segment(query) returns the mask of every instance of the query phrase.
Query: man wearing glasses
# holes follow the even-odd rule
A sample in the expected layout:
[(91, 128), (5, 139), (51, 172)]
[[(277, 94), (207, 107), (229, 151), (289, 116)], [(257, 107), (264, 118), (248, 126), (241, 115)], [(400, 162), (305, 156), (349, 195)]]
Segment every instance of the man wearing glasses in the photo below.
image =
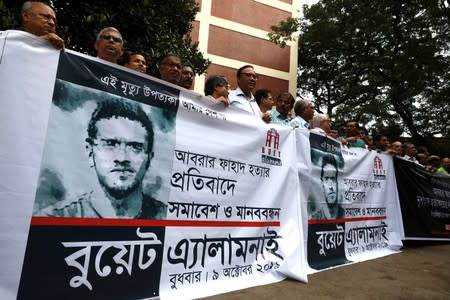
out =
[(258, 78), (252, 65), (246, 65), (238, 69), (237, 74), (237, 80), (238, 86), (236, 89), (229, 92), (229, 102), (231, 106), (237, 107), (253, 114), (260, 117), (261, 113), (258, 105), (254, 96), (252, 92), (256, 85)]
[(55, 12), (52, 8), (44, 3), (35, 1), (26, 1), (22, 6), (21, 15), (23, 27), (24, 31), (35, 35), (39, 37), (52, 43), (52, 44), (56, 49), (60, 50), (64, 48), (64, 40), (55, 34), (56, 25), (57, 21)]
[(108, 27), (103, 29), (98, 33), (94, 47), (96, 49), (98, 57), (109, 62), (116, 64), (119, 58), (123, 55), (124, 51), (123, 44), (123, 39), (121, 34), (116, 28), (112, 27)]
[(163, 59), (160, 59), (159, 67), (160, 79), (171, 83), (177, 85), (181, 84), (180, 83), (182, 73), (182, 63), (180, 57), (174, 54), (166, 54), (166, 55), (161, 58)]
[(142, 181), (149, 167), (153, 154), (153, 143), (154, 133), (152, 123), (146, 114), (138, 104), (129, 102), (113, 100), (108, 100), (98, 104), (90, 119), (87, 131), (86, 147), (91, 163), (91, 167), (95, 170), (101, 189), (83, 194), (75, 199), (68, 199), (59, 202), (38, 212), (37, 215), (64, 217), (105, 218), (164, 219), (166, 214), (167, 205), (143, 193)]

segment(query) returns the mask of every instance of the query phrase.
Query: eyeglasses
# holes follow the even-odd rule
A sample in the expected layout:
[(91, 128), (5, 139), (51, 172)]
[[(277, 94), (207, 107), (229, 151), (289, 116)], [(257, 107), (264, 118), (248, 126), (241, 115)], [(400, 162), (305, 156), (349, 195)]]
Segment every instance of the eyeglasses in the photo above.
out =
[(101, 35), (100, 38), (101, 38), (108, 41), (112, 39), (115, 43), (122, 43), (122, 39), (120, 37), (116, 37), (111, 35)]
[(119, 149), (124, 149), (126, 153), (139, 154), (146, 151), (145, 146), (143, 143), (135, 142), (128, 142), (111, 139), (106, 139), (108, 140), (100, 140), (97, 144), (93, 144), (96, 146), (101, 150), (107, 152), (114, 152), (118, 150)]
[(161, 67), (163, 65), (170, 67), (168, 68), (176, 68), (181, 69), (182, 67), (182, 65), (178, 63), (161, 63)]
[(252, 73), (241, 73), (239, 74), (244, 75), (248, 78), (255, 79), (253, 80), (258, 80), (258, 76), (256, 74)]

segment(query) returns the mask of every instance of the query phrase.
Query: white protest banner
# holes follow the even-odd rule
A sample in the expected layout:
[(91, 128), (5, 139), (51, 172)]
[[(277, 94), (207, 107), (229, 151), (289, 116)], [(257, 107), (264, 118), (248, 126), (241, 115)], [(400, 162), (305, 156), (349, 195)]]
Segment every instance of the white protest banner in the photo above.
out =
[(392, 159), (390, 155), (364, 149), (343, 147), (338, 141), (319, 134), (297, 131), (297, 145), (310, 144), (310, 156), (299, 156), (300, 164), (308, 164), (308, 158), (311, 163), (311, 175), (307, 179), (303, 174), (299, 174), (301, 189), (308, 190), (308, 196), (302, 198), (302, 203), (308, 215), (307, 255), (311, 273), (324, 269), (354, 262), (358, 262), (395, 253), (402, 247), (403, 229)]
[(148, 76), (67, 50), (60, 52), (53, 50), (38, 38), (19, 31), (1, 32), (0, 86), (2, 97), (1, 141), (8, 141), (2, 149), (0, 165), (2, 178), (10, 178), (0, 189), (6, 207), (0, 217), (1, 263), (7, 268), (2, 268), (0, 288), (2, 299), (21, 298), (139, 299), (157, 297), (164, 299), (195, 298), (283, 280), (287, 276), (306, 282), (306, 270), (298, 184), (295, 135), (291, 128), (271, 125), (237, 110), (210, 104), (198, 95)]

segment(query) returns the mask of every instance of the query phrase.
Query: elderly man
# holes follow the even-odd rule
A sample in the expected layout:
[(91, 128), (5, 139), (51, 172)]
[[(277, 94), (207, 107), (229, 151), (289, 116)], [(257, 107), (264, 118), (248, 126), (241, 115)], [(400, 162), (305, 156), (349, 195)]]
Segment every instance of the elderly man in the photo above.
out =
[(182, 63), (180, 57), (174, 54), (168, 54), (164, 56), (163, 56), (159, 64), (159, 69), (160, 79), (169, 82), (173, 84), (178, 85), (180, 84), (181, 77)]
[(124, 51), (123, 44), (123, 39), (121, 34), (116, 28), (112, 27), (106, 27), (99, 32), (97, 36), (96, 41), (94, 44), (94, 48), (96, 49), (98, 57), (109, 62), (116, 64), (119, 58), (123, 55)]
[(395, 140), (397, 141), (393, 141), (389, 146), (387, 150), (388, 153), (394, 155), (403, 156), (403, 146), (401, 141)]
[(230, 105), (246, 111), (250, 113), (259, 117), (261, 113), (255, 98), (252, 92), (256, 85), (258, 78), (253, 66), (249, 65), (245, 65), (238, 69), (236, 75), (238, 87), (236, 89), (229, 92), (229, 101)]
[(416, 163), (419, 164), (418, 160), (416, 158), (417, 152), (416, 148), (414, 144), (409, 142), (407, 142), (403, 144), (403, 150), (404, 154), (403, 158), (406, 160), (408, 160)]
[(315, 114), (312, 119), (311, 123), (312, 127), (311, 132), (313, 132), (318, 133), (323, 135), (327, 135), (330, 133), (331, 129), (331, 121), (328, 115), (326, 114)]
[(293, 127), (305, 128), (309, 128), (309, 123), (312, 119), (314, 115), (314, 107), (310, 100), (302, 99), (296, 102), (294, 108), (294, 112), (296, 116), (289, 124)]
[(44, 3), (35, 1), (25, 1), (22, 6), (21, 15), (23, 30), (30, 33), (35, 35), (45, 40), (50, 42), (56, 49), (60, 50), (64, 48), (64, 40), (59, 37), (55, 32), (57, 22), (56, 15), (54, 11), (51, 7)]
[(152, 123), (139, 104), (130, 102), (114, 100), (107, 100), (100, 103), (92, 115), (87, 128), (86, 148), (90, 159), (91, 167), (95, 170), (100, 188), (83, 194), (75, 198), (63, 200), (38, 212), (37, 215), (64, 217), (105, 218), (164, 219), (166, 214), (167, 205), (143, 193), (142, 182), (149, 167), (153, 154), (154, 132)]
[(293, 96), (288, 92), (285, 92), (280, 94), (277, 98), (276, 103), (276, 109), (272, 111), (271, 110), (272, 123), (280, 124), (285, 125), (289, 125), (290, 120), (288, 116), (294, 105), (295, 100)]

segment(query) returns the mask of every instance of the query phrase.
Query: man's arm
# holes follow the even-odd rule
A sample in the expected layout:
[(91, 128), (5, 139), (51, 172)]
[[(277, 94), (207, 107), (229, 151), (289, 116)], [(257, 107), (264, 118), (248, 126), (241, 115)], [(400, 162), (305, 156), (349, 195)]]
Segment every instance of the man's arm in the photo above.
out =
[(54, 33), (50, 33), (46, 34), (39, 37), (41, 38), (52, 43), (52, 44), (57, 50), (61, 50), (64, 49), (64, 40)]

